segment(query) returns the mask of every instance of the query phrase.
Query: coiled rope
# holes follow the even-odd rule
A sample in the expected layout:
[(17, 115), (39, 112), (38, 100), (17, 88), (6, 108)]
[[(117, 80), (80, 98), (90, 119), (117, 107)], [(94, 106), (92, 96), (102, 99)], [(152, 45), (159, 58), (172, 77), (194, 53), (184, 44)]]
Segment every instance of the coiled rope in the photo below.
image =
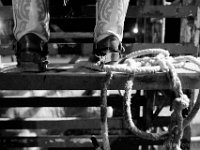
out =
[[(161, 49), (146, 49), (134, 52), (126, 56), (123, 60), (119, 62), (115, 65), (104, 65), (96, 64), (88, 62), (81, 62), (76, 65), (76, 67), (83, 67), (103, 71), (107, 72), (104, 85), (102, 91), (101, 98), (102, 96), (102, 103), (101, 107), (102, 113), (101, 120), (102, 124), (102, 128), (103, 146), (104, 150), (110, 150), (108, 135), (108, 130), (106, 114), (107, 110), (107, 88), (112, 78), (112, 72), (121, 72), (129, 74), (129, 76), (125, 84), (124, 104), (123, 105), (124, 113), (124, 117), (128, 127), (132, 133), (136, 135), (141, 138), (155, 141), (160, 140), (165, 140), (165, 144), (172, 150), (180, 150), (180, 140), (182, 136), (183, 130), (191, 121), (194, 118), (200, 107), (200, 95), (186, 119), (183, 119), (182, 114), (183, 109), (189, 106), (189, 100), (187, 95), (183, 94), (181, 82), (176, 72), (176, 68), (184, 67), (185, 62), (189, 61), (195, 64), (200, 68), (200, 62), (195, 57), (191, 56), (182, 56), (171, 58), (168, 51)], [(134, 75), (144, 73), (154, 73), (156, 72), (166, 72), (169, 74), (169, 78), (171, 82), (171, 87), (175, 94), (175, 99), (173, 102), (173, 112), (171, 115), (171, 121), (169, 127), (169, 131), (162, 133), (148, 133), (138, 129), (132, 119), (131, 104), (131, 93), (134, 82)], [(137, 58), (146, 55), (153, 55), (152, 57), (146, 56), (147, 57)]]

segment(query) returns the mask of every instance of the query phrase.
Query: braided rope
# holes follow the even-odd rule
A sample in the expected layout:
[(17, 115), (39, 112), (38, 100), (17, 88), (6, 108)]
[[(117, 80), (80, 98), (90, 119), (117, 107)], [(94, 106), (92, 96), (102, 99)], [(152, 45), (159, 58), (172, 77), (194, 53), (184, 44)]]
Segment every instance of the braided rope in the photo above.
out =
[(112, 74), (111, 72), (107, 72), (104, 83), (103, 88), (101, 91), (101, 99), (102, 97), (101, 102), (101, 132), (103, 140), (103, 149), (106, 150), (110, 150), (109, 138), (108, 137), (108, 130), (107, 115), (107, 88), (110, 83), (110, 81), (112, 78)]
[(176, 150), (180, 150), (180, 141), (182, 137), (183, 131), (183, 121), (182, 110), (185, 108), (189, 107), (189, 101), (188, 97), (184, 94), (183, 94), (181, 82), (176, 72), (175, 68), (171, 62), (167, 60), (167, 64), (169, 68), (169, 72), (171, 84), (176, 96), (175, 100), (173, 102), (173, 110), (174, 110), (171, 116), (171, 122), (169, 126), (169, 134), (170, 132), (168, 139), (165, 143), (170, 149)]
[(166, 133), (157, 134), (159, 133), (147, 133), (137, 128), (135, 124), (132, 119), (131, 106), (131, 93), (133, 85), (133, 76), (129, 76), (128, 80), (126, 82), (125, 87), (124, 102), (123, 106), (124, 112), (124, 117), (127, 124), (127, 126), (131, 132), (141, 138), (149, 140), (154, 140), (154, 141), (166, 139), (165, 134)]
[[(180, 141), (182, 137), (183, 129), (183, 123), (182, 110), (187, 107), (189, 106), (189, 100), (187, 96), (183, 94), (181, 83), (180, 79), (179, 79), (177, 74), (173, 65), (170, 61), (166, 61), (165, 63), (160, 63), (166, 68), (167, 65), (169, 68), (169, 72), (171, 79), (172, 88), (175, 92), (176, 96), (176, 98), (173, 103), (173, 107), (174, 111), (171, 116), (171, 122), (169, 128), (169, 136), (166, 141), (165, 143), (168, 148), (175, 150), (180, 150)], [(124, 116), (130, 130), (136, 135), (140, 137), (145, 139), (156, 140), (160, 140), (164, 137), (163, 134), (159, 134), (147, 133), (137, 128), (132, 120), (131, 109), (130, 104), (131, 106), (131, 92), (133, 85), (133, 77), (129, 77), (125, 85), (124, 105)]]
[[(159, 49), (147, 49), (135, 52), (134, 52), (126, 56), (124, 60), (123, 59), (123, 64), (118, 64), (121, 62), (119, 62), (114, 65), (102, 65), (98, 63), (93, 63), (86, 61), (80, 61), (73, 67), (78, 68), (82, 67), (86, 68), (100, 71), (109, 72), (109, 71), (118, 72), (139, 74), (144, 73), (153, 73), (161, 71), (164, 72), (168, 72), (169, 69), (168, 68), (166, 65), (166, 60), (173, 62), (175, 62), (173, 64), (175, 68), (182, 68), (185, 64), (186, 61), (189, 61), (194, 63), (199, 66), (200, 66), (200, 63), (195, 57), (191, 56), (181, 56), (173, 58), (169, 56), (169, 52), (165, 50)], [(157, 56), (153, 57), (147, 57), (139, 58), (137, 59), (136, 57), (145, 55), (149, 55), (147, 54), (158, 54)]]
[[(102, 116), (102, 127), (103, 145), (105, 150), (109, 150), (108, 130), (107, 121), (105, 117), (106, 112), (107, 100), (106, 95), (107, 97), (107, 87), (110, 81), (112, 76), (110, 72), (122, 72), (130, 74), (128, 79), (125, 84), (124, 105), (123, 110), (124, 108), (124, 117), (129, 129), (134, 134), (141, 138), (155, 141), (160, 140), (166, 140), (165, 144), (172, 150), (180, 150), (180, 140), (182, 136), (183, 130), (191, 121), (194, 118), (200, 107), (200, 94), (197, 100), (189, 114), (186, 119), (183, 120), (182, 111), (184, 108), (189, 106), (189, 100), (187, 96), (183, 94), (181, 82), (177, 74), (175, 69), (178, 68), (184, 67), (185, 62), (189, 61), (195, 63), (200, 69), (200, 62), (195, 57), (191, 56), (181, 56), (173, 58), (169, 56), (169, 52), (162, 49), (146, 49), (140, 51), (134, 52), (126, 56), (124, 60), (123, 59), (123, 64), (119, 64), (113, 65), (105, 65), (95, 64), (88, 62), (82, 62), (78, 63), (75, 67), (83, 67), (108, 72), (106, 76), (106, 80), (103, 87), (102, 92), (102, 96), (101, 94), (102, 100)], [(176, 96), (175, 100), (173, 102), (173, 112), (171, 116), (171, 122), (169, 126), (169, 131), (161, 133), (147, 133), (137, 128), (135, 124), (132, 119), (131, 106), (131, 91), (133, 86), (133, 82), (134, 76), (131, 74), (150, 73), (154, 73), (159, 71), (168, 72), (170, 79), (171, 83), (171, 87), (174, 91)], [(149, 55), (150, 54), (159, 54), (155, 57), (151, 57), (135, 58), (144, 55)]]
[(156, 54), (160, 53), (164, 55), (166, 56), (164, 57), (168, 57), (170, 55), (168, 51), (161, 49), (157, 48), (155, 49), (147, 49), (139, 51), (137, 51), (128, 55), (125, 57), (126, 59), (131, 58), (135, 58), (139, 56), (147, 55), (152, 54)]
[(180, 56), (173, 58), (177, 61), (182, 62), (186, 61), (184, 62), (189, 61), (195, 64), (200, 68), (200, 63), (198, 59), (197, 59), (193, 56)]

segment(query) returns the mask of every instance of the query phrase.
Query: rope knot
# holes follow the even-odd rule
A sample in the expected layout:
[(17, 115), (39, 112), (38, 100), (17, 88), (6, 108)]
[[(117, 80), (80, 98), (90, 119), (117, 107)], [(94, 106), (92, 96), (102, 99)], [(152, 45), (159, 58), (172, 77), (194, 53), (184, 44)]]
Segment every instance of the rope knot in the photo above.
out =
[(175, 110), (182, 110), (188, 107), (189, 107), (189, 103), (190, 101), (188, 97), (186, 96), (188, 95), (183, 94), (179, 97), (175, 98), (173, 106), (174, 111)]
[(167, 62), (166, 61), (168, 57), (166, 57), (161, 53), (162, 54), (158, 54), (155, 58), (156, 62), (159, 64), (161, 71), (165, 72), (169, 72), (169, 67), (167, 66)]

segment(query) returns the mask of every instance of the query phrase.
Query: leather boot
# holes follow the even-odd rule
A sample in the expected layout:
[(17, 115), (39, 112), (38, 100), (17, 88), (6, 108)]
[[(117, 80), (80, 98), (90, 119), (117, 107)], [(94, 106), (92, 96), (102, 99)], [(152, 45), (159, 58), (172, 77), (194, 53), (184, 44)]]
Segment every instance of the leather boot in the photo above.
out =
[(122, 57), (122, 52), (124, 52), (124, 48), (123, 48), (121, 43), (118, 38), (114, 35), (111, 35), (103, 39), (97, 43), (94, 43), (93, 51), (93, 55), (90, 59), (90, 61), (95, 63), (99, 62), (105, 64), (113, 64), (119, 61)]
[(48, 61), (47, 60), (48, 48), (46, 43), (40, 38), (36, 35), (31, 33), (28, 34), (23, 36), (17, 43), (15, 48), (17, 61), (17, 67), (21, 70), (19, 71), (30, 72), (44, 72), (47, 68)]

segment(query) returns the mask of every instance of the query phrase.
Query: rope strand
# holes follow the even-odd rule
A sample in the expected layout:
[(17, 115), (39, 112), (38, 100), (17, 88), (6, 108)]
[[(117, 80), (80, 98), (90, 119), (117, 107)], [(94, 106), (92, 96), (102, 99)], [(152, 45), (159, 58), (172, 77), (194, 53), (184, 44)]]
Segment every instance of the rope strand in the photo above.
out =
[[(102, 103), (101, 106), (101, 126), (103, 141), (103, 146), (104, 150), (110, 150), (108, 135), (107, 114), (107, 88), (109, 84), (112, 77), (112, 72), (121, 72), (125, 73), (130, 74), (125, 84), (125, 90), (123, 107), (124, 111), (124, 118), (126, 122), (128, 127), (132, 133), (144, 139), (156, 141), (161, 140), (165, 140), (165, 144), (169, 147), (170, 150), (180, 150), (180, 140), (182, 136), (183, 130), (191, 121), (194, 118), (200, 107), (200, 94), (197, 100), (192, 109), (188, 114), (187, 118), (183, 119), (182, 114), (183, 109), (189, 106), (189, 100), (187, 96), (183, 94), (181, 82), (176, 72), (176, 68), (184, 67), (185, 62), (189, 61), (195, 64), (200, 68), (200, 63), (198, 59), (192, 56), (181, 56), (173, 58), (169, 56), (169, 52), (165, 50), (161, 49), (146, 49), (140, 51), (134, 52), (128, 55), (122, 60), (121, 60), (115, 65), (101, 65), (97, 63), (95, 64), (88, 62), (80, 62), (74, 67), (82, 67), (107, 72), (106, 77), (103, 88), (101, 92)], [(158, 72), (168, 72), (171, 83), (171, 88), (174, 92), (176, 97), (174, 99), (172, 108), (174, 110), (171, 116), (171, 121), (169, 127), (169, 131), (160, 133), (147, 133), (137, 128), (135, 124), (132, 119), (131, 106), (131, 94), (133, 85), (134, 75), (142, 73), (153, 73)], [(137, 58), (138, 57), (146, 55), (152, 55), (152, 54), (157, 56)]]
[(103, 86), (103, 89), (101, 91), (101, 99), (102, 97), (101, 102), (101, 132), (103, 140), (103, 150), (110, 150), (110, 145), (108, 135), (108, 130), (107, 115), (107, 91), (108, 85), (109, 85), (112, 78), (112, 74), (111, 72), (107, 72)]

